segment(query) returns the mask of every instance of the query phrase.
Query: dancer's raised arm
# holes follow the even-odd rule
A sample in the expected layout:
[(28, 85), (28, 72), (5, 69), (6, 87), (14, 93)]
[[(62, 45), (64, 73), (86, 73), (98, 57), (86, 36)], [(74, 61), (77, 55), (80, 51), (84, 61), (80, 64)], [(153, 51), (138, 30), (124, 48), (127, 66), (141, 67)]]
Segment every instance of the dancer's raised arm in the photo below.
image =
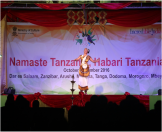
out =
[(101, 60), (99, 59), (96, 60), (96, 61), (91, 58), (90, 57), (90, 61), (94, 63), (98, 62), (99, 61)]
[(73, 60), (76, 61), (80, 60), (80, 56), (76, 59)]

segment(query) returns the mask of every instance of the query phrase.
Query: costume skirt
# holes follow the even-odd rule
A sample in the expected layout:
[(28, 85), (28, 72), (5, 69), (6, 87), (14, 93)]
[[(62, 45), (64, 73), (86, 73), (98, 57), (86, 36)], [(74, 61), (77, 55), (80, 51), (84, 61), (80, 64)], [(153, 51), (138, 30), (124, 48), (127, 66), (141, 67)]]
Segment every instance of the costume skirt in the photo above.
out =
[(89, 66), (86, 66), (88, 67), (84, 69), (82, 66), (80, 66), (79, 71), (79, 83), (78, 88), (81, 90), (88, 90), (88, 80), (90, 72), (89, 70)]

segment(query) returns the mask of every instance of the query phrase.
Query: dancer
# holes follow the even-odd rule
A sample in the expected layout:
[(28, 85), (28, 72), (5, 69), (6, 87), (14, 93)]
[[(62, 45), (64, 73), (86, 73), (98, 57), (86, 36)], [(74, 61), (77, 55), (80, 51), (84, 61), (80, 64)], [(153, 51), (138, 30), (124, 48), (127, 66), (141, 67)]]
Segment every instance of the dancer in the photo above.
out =
[(77, 59), (74, 60), (77, 61), (80, 59), (81, 59), (81, 64), (79, 70), (79, 83), (78, 87), (82, 93), (82, 91), (85, 91), (85, 94), (87, 94), (88, 86), (88, 77), (90, 73), (88, 62), (89, 60), (94, 63), (98, 62), (99, 61), (101, 60), (99, 59), (95, 61), (90, 57), (92, 56), (87, 55), (90, 51), (89, 49), (85, 48), (84, 51), (84, 55), (80, 55)]

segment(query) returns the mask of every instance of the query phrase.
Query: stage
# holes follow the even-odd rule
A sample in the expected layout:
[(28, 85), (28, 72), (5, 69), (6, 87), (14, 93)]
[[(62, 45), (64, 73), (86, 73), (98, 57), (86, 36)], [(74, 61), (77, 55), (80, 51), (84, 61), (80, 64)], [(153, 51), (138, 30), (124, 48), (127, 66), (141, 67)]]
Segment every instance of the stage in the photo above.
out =
[[(74, 10), (46, 10), (42, 9), (41, 12), (29, 9), (25, 10), (12, 10), (8, 9), (14, 5), (10, 3), (1, 3), (3, 8), (9, 5), (6, 9), (3, 9), (1, 22), (2, 26), (1, 54), (0, 55), (2, 64), (1, 67), (1, 93), (3, 93), (5, 89), (10, 87), (15, 89), (16, 93), (22, 95), (32, 104), (33, 100), (38, 99), (43, 106), (58, 108), (65, 108), (69, 110), (72, 104), (71, 96), (72, 76), (74, 76), (74, 82), (73, 87), (75, 87), (73, 105), (84, 106), (87, 101), (89, 101), (92, 95), (105, 95), (108, 100), (118, 104), (127, 97), (123, 94), (127, 91), (132, 95), (139, 99), (141, 103), (143, 103), (148, 110), (150, 97), (153, 97), (161, 87), (161, 68), (162, 64), (161, 51), (161, 7), (157, 6), (155, 10), (146, 9), (148, 10), (129, 10), (130, 15), (126, 15), (128, 10), (109, 10), (110, 7), (118, 6), (122, 9), (121, 3), (117, 4), (118, 3), (103, 3), (108, 6), (106, 9), (95, 10), (84, 12), (78, 9)], [(76, 89), (80, 83), (79, 78), (80, 78), (79, 69), (81, 65), (82, 59), (77, 59), (82, 55), (90, 56), (85, 60), (89, 67), (88, 79), (85, 86), (89, 88), (88, 95), (79, 95), (79, 89)], [(1, 95), (3, 107), (6, 99), (5, 95)], [(85, 17), (86, 19), (79, 19), (77, 14), (80, 14), (80, 17)], [(55, 8), (55, 4), (50, 4), (51, 8)], [(130, 3), (127, 4), (123, 3), (127, 7)], [(86, 48), (88, 52), (83, 52)], [(155, 6), (156, 3), (151, 3)], [(16, 100), (17, 95), (14, 96)]]
[[(70, 109), (72, 104), (71, 95), (42, 95), (39, 93), (34, 93), (36, 94), (23, 95), (23, 97), (27, 99), (30, 103), (30, 107), (32, 107), (32, 103), (34, 100), (38, 100), (39, 102), (39, 107), (45, 107), (62, 108), (66, 108), (68, 110)], [(148, 110), (154, 109), (154, 103), (155, 105), (156, 101), (161, 100), (161, 96), (157, 95), (132, 95), (135, 97), (143, 104), (144, 104), (145, 108)], [(84, 106), (86, 102), (90, 101), (90, 98), (94, 95), (85, 95), (80, 94), (76, 95), (72, 95), (74, 96), (73, 104), (76, 105), (80, 106)], [(126, 97), (126, 95), (103, 95), (107, 98), (108, 102), (113, 102), (119, 105), (121, 101), (125, 99)], [(5, 106), (5, 103), (7, 99), (7, 95), (3, 94), (2, 96), (1, 94), (1, 107)], [(18, 95), (14, 95), (14, 96), (15, 101)], [(98, 94), (97, 96), (99, 96)]]

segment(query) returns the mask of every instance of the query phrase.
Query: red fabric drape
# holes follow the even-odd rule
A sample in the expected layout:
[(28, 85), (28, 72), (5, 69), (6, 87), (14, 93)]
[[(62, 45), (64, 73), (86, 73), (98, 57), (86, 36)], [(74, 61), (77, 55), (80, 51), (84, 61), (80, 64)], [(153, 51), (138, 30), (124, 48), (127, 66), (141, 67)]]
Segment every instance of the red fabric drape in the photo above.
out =
[(74, 105), (76, 105), (80, 107), (86, 106), (85, 105), (86, 101), (88, 100), (89, 102), (89, 99), (85, 99), (86, 96), (85, 96), (83, 92), (79, 92), (79, 95), (75, 98), (74, 103)]
[(2, 20), (8, 11), (8, 10), (1, 9), (1, 20)]
[(1, 8), (11, 4), (12, 3), (1, 3)]
[(61, 10), (69, 6), (71, 4), (34, 4), (44, 9), (53, 10)]
[(96, 5), (100, 7), (105, 9), (116, 10), (121, 9), (130, 5), (131, 4), (133, 3), (95, 3)]
[[(108, 22), (109, 23), (110, 23), (121, 26), (126, 27), (137, 27), (150, 25), (161, 20), (161, 9), (148, 10), (144, 10), (140, 9), (142, 10), (138, 9), (140, 10), (122, 10), (106, 11), (107, 15), (106, 18)], [(98, 13), (97, 10), (96, 13)]]
[(4, 7), (11, 4), (12, 3), (1, 3), (1, 19), (2, 20), (8, 11), (9, 10), (6, 10), (2, 9), (2, 7)]
[(161, 2), (156, 2), (155, 4), (159, 6), (161, 6)]
[[(107, 15), (106, 18), (108, 22), (113, 24), (125, 27), (137, 27), (150, 25), (161, 20), (161, 11), (160, 9), (148, 10), (144, 10), (140, 9), (142, 10), (108, 10), (106, 11)], [(23, 20), (27, 22), (30, 22), (37, 25), (48, 27), (58, 27), (67, 25), (67, 21), (68, 17), (67, 15), (67, 11), (26, 11), (22, 10), (21, 12), (16, 10), (12, 10), (14, 11), (10, 11), (10, 14)], [(100, 11), (94, 11), (97, 13)], [(77, 16), (78, 15), (75, 15), (75, 19)]]
[[(36, 93), (33, 95), (23, 95), (23, 97), (27, 99), (30, 103), (30, 107), (32, 107), (32, 102), (35, 100), (39, 99), (44, 103), (49, 106), (55, 108), (61, 108), (65, 107), (69, 110), (70, 109), (72, 104), (71, 95), (41, 95), (40, 93)], [(80, 95), (74, 95), (74, 97), (73, 104), (76, 105), (81, 106), (81, 107), (86, 105), (84, 104), (88, 101), (90, 101), (90, 97), (91, 99), (92, 95), (84, 95), (81, 93), (78, 94)], [(126, 95), (105, 95), (105, 96), (108, 100), (109, 103), (110, 101), (115, 103), (119, 105), (122, 100), (126, 98)], [(141, 102), (145, 106), (148, 111), (149, 109), (149, 96), (147, 95), (132, 95), (135, 97)], [(14, 96), (15, 101), (18, 95), (14, 95)]]
[(12, 14), (12, 15), (17, 17), (25, 21), (38, 25), (48, 27), (58, 27), (67, 25), (67, 11), (25, 11), (23, 10), (19, 11), (13, 10), (9, 12)]

